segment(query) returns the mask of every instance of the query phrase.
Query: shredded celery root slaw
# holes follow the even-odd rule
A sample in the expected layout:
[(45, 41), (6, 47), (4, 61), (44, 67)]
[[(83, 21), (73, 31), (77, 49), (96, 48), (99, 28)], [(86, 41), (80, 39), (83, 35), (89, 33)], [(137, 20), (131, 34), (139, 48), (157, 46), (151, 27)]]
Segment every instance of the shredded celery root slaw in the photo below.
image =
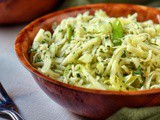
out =
[(33, 42), (32, 48), (30, 49), (31, 61), (32, 65), (36, 68), (42, 73), (50, 77), (58, 80), (65, 83), (77, 86), (94, 89), (109, 90), (119, 90), (123, 91), (132, 90), (139, 90), (156, 88), (160, 88), (160, 25), (154, 23), (150, 20), (142, 22), (137, 22), (137, 13), (132, 15), (128, 15), (128, 17), (122, 17), (116, 18), (107, 16), (105, 12), (101, 10), (97, 10), (94, 15), (90, 15), (88, 11), (82, 14), (78, 14), (76, 17), (72, 17), (62, 20), (59, 25), (53, 24), (53, 30), (54, 32), (52, 36), (51, 32), (40, 29), (35, 38)]

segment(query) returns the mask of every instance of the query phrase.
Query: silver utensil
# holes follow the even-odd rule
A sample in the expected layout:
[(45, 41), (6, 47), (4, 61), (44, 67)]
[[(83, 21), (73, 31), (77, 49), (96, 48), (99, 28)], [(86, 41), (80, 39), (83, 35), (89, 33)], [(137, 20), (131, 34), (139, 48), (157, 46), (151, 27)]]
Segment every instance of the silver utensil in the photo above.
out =
[(14, 103), (5, 90), (0, 81), (0, 93), (3, 99), (4, 100), (0, 99), (0, 114), (6, 114), (10, 116), (13, 120), (25, 120), (14, 110), (16, 107)]

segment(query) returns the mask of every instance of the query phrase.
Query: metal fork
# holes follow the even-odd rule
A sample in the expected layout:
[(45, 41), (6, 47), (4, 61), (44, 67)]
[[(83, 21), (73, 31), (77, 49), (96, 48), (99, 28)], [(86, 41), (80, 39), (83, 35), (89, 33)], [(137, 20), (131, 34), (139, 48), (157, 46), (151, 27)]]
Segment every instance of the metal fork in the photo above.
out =
[(0, 114), (7, 114), (14, 120), (25, 120), (13, 109), (16, 109), (16, 105), (14, 103), (5, 90), (0, 81), (0, 93), (3, 99), (2, 101), (0, 98)]

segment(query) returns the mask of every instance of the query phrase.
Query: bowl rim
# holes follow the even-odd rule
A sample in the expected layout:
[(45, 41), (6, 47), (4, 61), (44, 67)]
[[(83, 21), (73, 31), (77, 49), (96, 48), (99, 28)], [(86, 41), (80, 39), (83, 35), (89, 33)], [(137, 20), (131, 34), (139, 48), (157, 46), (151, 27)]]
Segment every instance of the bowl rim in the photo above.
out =
[(120, 91), (108, 90), (104, 90), (92, 89), (75, 86), (68, 84), (64, 83), (49, 77), (41, 73), (35, 68), (31, 65), (31, 64), (24, 56), (24, 55), (21, 50), (21, 46), (22, 42), (20, 42), (22, 38), (28, 29), (32, 26), (38, 25), (38, 23), (43, 22), (44, 18), (46, 21), (47, 19), (57, 15), (61, 13), (67, 12), (67, 13), (71, 12), (75, 10), (80, 10), (84, 8), (94, 8), (98, 6), (98, 7), (102, 6), (113, 5), (128, 5), (136, 7), (144, 7), (153, 9), (158, 10), (158, 9), (141, 5), (128, 4), (114, 3), (102, 3), (98, 4), (92, 4), (80, 6), (73, 7), (65, 9), (50, 13), (39, 18), (35, 20), (22, 29), (18, 35), (16, 39), (14, 47), (15, 51), (16, 54), (19, 60), (24, 67), (33, 74), (34, 74), (43, 79), (44, 80), (61, 87), (72, 90), (82, 92), (90, 93), (94, 94), (109, 95), (125, 95), (134, 96), (138, 95), (155, 94), (160, 93), (160, 88), (154, 89), (145, 90), (133, 91)]

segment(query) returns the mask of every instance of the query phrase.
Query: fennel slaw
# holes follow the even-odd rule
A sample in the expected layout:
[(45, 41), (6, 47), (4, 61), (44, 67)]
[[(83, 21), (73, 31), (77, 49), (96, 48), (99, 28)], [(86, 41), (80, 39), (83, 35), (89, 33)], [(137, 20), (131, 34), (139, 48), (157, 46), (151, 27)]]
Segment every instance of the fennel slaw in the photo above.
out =
[(94, 15), (90, 15), (88, 11), (82, 14), (78, 14), (76, 17), (72, 17), (62, 20), (59, 25), (53, 24), (53, 29), (54, 33), (40, 29), (35, 38), (31, 50), (31, 59), (32, 65), (38, 69), (42, 73), (50, 77), (58, 80), (65, 83), (77, 86), (95, 89), (110, 90), (139, 90), (156, 88), (160, 88), (160, 25), (154, 23), (150, 20), (142, 22), (137, 22), (137, 13), (132, 15), (128, 15), (128, 17), (122, 17), (116, 18), (107, 16), (105, 12), (101, 10), (97, 10)]

